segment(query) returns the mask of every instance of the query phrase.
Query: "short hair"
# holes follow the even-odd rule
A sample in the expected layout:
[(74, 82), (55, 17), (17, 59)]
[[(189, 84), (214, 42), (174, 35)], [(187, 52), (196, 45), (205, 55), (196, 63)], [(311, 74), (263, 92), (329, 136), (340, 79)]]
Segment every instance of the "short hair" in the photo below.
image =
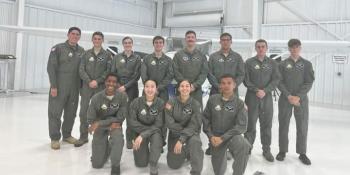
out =
[(185, 34), (185, 36), (189, 35), (190, 34), (194, 34), (196, 38), (196, 32), (192, 30), (188, 30)]
[(220, 39), (226, 36), (230, 38), (231, 41), (232, 39), (232, 35), (228, 33), (224, 32), (226, 33), (222, 33), (220, 36)]
[(161, 36), (155, 36), (153, 39), (153, 44), (154, 44), (156, 40), (162, 40), (163, 42), (164, 43), (165, 43), (165, 39)]
[(156, 85), (157, 88), (158, 86), (158, 84), (156, 80), (152, 79), (146, 79), (148, 80), (144, 81), (144, 85), (149, 81), (153, 81)]
[(298, 39), (292, 38), (294, 39), (290, 39), (288, 42), (288, 47), (290, 48), (296, 46), (301, 46), (301, 41)]
[(127, 36), (122, 39), (122, 44), (123, 44), (125, 40), (130, 39), (133, 44), (133, 39), (129, 36)]
[(81, 29), (77, 27), (70, 27), (68, 31), (68, 34), (75, 30), (79, 32), (80, 35), (81, 33)]
[(256, 39), (255, 46), (256, 48), (257, 43), (265, 43), (266, 47), (268, 47), (267, 41), (263, 39), (258, 39), (257, 41)]
[(92, 38), (97, 35), (102, 37), (103, 40), (104, 38), (104, 34), (102, 32), (98, 31), (97, 31), (93, 33)]
[(225, 74), (221, 76), (220, 79), (220, 84), (221, 82), (224, 78), (230, 78), (236, 83), (235, 77), (233, 75), (229, 74)]
[(119, 81), (119, 77), (116, 73), (112, 72), (108, 74), (107, 73), (107, 77), (106, 75), (105, 81), (110, 77), (115, 77), (117, 80), (117, 84)]

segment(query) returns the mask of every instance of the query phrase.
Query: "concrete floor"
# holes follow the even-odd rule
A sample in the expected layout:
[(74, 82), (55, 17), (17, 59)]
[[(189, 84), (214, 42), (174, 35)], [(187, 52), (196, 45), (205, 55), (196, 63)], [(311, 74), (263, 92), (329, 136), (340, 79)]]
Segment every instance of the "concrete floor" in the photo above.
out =
[[(91, 147), (91, 142), (79, 148), (63, 143), (59, 151), (50, 150), (50, 141), (48, 136), (47, 101), (48, 98), (46, 94), (42, 95), (22, 95), (0, 98), (0, 142), (1, 147), (0, 152), (0, 170), (1, 174), (12, 175), (21, 175), (25, 174), (42, 175), (81, 175), (87, 174), (92, 175), (99, 174), (101, 175), (110, 173), (110, 165), (108, 162), (103, 169), (96, 170), (92, 168), (90, 163)], [(345, 175), (349, 174), (350, 150), (350, 111), (344, 110), (324, 108), (311, 106), (310, 111), (310, 120), (308, 142), (308, 155), (312, 162), (312, 166), (305, 166), (298, 160), (298, 156), (295, 152), (295, 123), (292, 119), (290, 130), (290, 150), (284, 162), (279, 162), (269, 163), (263, 159), (261, 152), (260, 138), (259, 133), (245, 174), (250, 175), (257, 171), (261, 171), (268, 175)], [(139, 169), (134, 166), (132, 151), (124, 149), (121, 165), (122, 174), (137, 175), (145, 175), (149, 173), (148, 168)], [(160, 160), (160, 165), (159, 174), (167, 174), (171, 175), (184, 174), (189, 174), (190, 167), (188, 163), (178, 170), (170, 170), (166, 164), (166, 154), (162, 154)], [(275, 156), (278, 152), (278, 133), (277, 108), (274, 116), (272, 152)], [(212, 175), (213, 173), (209, 155), (204, 157), (204, 162), (203, 175)], [(74, 127), (73, 136), (78, 137), (79, 118), (76, 118), (76, 124)], [(202, 133), (203, 151), (207, 146), (207, 138)], [(228, 169), (226, 174), (232, 174), (231, 164), (233, 160), (228, 162)]]

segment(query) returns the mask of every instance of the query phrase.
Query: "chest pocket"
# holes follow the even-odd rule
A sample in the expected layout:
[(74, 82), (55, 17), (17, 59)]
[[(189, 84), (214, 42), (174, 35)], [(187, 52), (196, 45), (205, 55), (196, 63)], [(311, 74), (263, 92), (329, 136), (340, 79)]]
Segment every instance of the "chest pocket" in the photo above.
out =
[(269, 64), (262, 64), (262, 66), (261, 66), (263, 71), (267, 72), (272, 70), (272, 66)]
[[(155, 120), (155, 118), (157, 114), (155, 114), (155, 110), (154, 109), (150, 109), (149, 111), (149, 115), (147, 115), (147, 111), (146, 109), (142, 109), (137, 116), (138, 120), (143, 124), (149, 126), (153, 124)], [(157, 113), (158, 113), (157, 109), (156, 112)]]

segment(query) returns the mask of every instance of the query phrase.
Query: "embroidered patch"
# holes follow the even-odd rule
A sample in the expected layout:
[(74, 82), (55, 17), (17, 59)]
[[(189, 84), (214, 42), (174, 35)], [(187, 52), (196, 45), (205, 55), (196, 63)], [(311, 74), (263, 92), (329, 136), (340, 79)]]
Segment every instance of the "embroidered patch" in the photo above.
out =
[(151, 63), (151, 65), (156, 65), (156, 62), (153, 60)]
[(192, 114), (192, 109), (190, 108), (184, 108), (183, 111), (184, 114)]
[(147, 113), (145, 109), (142, 109), (140, 113), (142, 115), (146, 115)]
[(110, 108), (117, 109), (119, 108), (119, 104), (112, 104), (114, 103), (110, 104)]
[(158, 110), (156, 109), (150, 109), (150, 115), (158, 115)]
[(290, 65), (289, 63), (286, 67), (287, 69), (291, 69), (292, 67), (291, 63)]
[(228, 106), (225, 106), (224, 110), (225, 108), (225, 111), (232, 112), (234, 111), (234, 107), (230, 105), (226, 105)]
[(74, 56), (72, 55), (74, 54), (70, 52), (68, 55), (70, 57)]
[(220, 111), (221, 110), (221, 106), (219, 105), (218, 104), (215, 108), (216, 111)]
[(125, 59), (121, 59), (120, 61), (121, 63), (125, 63)]
[(257, 66), (256, 64), (254, 68), (256, 69), (260, 69), (260, 67), (257, 63)]
[(101, 109), (106, 110), (107, 109), (107, 105), (105, 104), (104, 103), (101, 107)]
[(93, 62), (94, 60), (93, 56), (92, 58), (91, 56), (89, 59), (90, 62)]
[(188, 61), (190, 59), (186, 56), (185, 55), (182, 59), (185, 61)]

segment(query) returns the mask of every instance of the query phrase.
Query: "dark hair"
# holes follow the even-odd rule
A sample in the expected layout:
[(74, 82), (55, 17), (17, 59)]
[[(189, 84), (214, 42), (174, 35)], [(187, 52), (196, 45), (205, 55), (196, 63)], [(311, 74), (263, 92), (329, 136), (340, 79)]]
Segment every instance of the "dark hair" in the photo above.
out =
[(192, 30), (188, 30), (185, 34), (185, 36), (189, 35), (190, 34), (194, 34), (196, 38), (196, 32)]
[(133, 44), (133, 39), (129, 36), (127, 36), (122, 39), (122, 44), (123, 44), (125, 40), (130, 39)]
[(296, 46), (301, 46), (301, 41), (298, 39), (290, 39), (288, 42), (288, 47), (290, 48)]
[(192, 83), (187, 79), (182, 79), (184, 80), (179, 81), (176, 86), (176, 89), (179, 93), (179, 90), (180, 84), (186, 81), (190, 84)]
[(68, 31), (68, 34), (72, 32), (74, 30), (78, 31), (80, 35), (81, 33), (81, 29), (77, 27), (70, 27)]
[(235, 82), (236, 82), (235, 77), (233, 75), (229, 74), (225, 74), (220, 77), (220, 82), (225, 78), (230, 78)]
[(106, 80), (110, 77), (115, 77), (117, 80), (117, 84), (119, 81), (119, 77), (116, 73), (112, 72), (108, 74), (107, 75), (105, 79)]
[(229, 40), (232, 40), (232, 35), (228, 33), (223, 33), (220, 35), (220, 39), (226, 36), (227, 36), (231, 39)]
[(255, 46), (256, 48), (257, 43), (265, 43), (266, 47), (268, 47), (267, 41), (263, 39), (258, 39), (257, 41), (256, 39)]
[(157, 88), (158, 86), (158, 84), (155, 80), (151, 79), (146, 79), (148, 80), (144, 81), (144, 85), (149, 81), (153, 81), (156, 85)]
[(165, 39), (161, 36), (155, 36), (153, 39), (153, 45), (155, 41), (158, 40), (162, 40), (163, 42), (164, 43), (165, 43)]
[(98, 31), (97, 31), (93, 33), (92, 38), (96, 35), (103, 37), (101, 38), (104, 39), (104, 36), (102, 32)]

